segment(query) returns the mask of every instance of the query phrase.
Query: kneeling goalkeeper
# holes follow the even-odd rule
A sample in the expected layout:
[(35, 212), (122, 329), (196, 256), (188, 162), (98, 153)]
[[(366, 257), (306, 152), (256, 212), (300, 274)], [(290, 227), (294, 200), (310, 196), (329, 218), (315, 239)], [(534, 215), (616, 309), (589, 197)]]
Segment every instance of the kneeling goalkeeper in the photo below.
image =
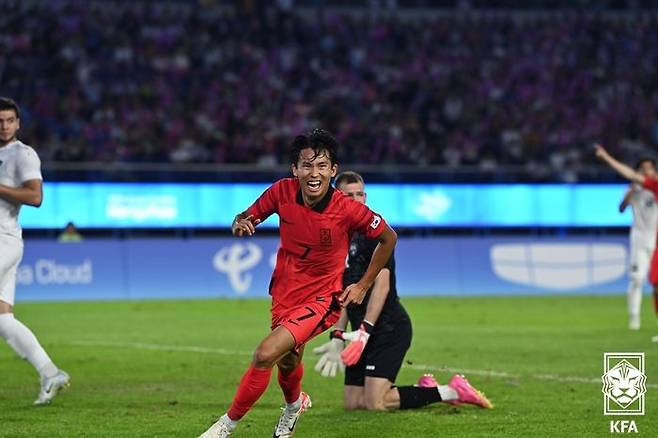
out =
[[(431, 375), (422, 375), (415, 386), (396, 386), (395, 381), (412, 338), (412, 328), (409, 316), (399, 300), (396, 287), (394, 254), (385, 265), (361, 304), (350, 304), (342, 313), (330, 334), (330, 341), (313, 350), (317, 354), (323, 354), (314, 369), (326, 377), (334, 377), (338, 369), (345, 370), (344, 407), (349, 410), (359, 409), (376, 410), (411, 409), (442, 401), (454, 404), (467, 403), (490, 409), (492, 405), (485, 396), (469, 384), (465, 377), (459, 374), (452, 377), (448, 385), (439, 385)], [(369, 263), (378, 241), (366, 239), (363, 235), (355, 235), (351, 241), (343, 281), (344, 287), (361, 278)], [(363, 178), (357, 173), (348, 171), (340, 174), (334, 182), (338, 189), (355, 200), (365, 204), (366, 196)], [(346, 332), (348, 318), (353, 331)], [(348, 346), (344, 348), (345, 341), (350, 341)]]

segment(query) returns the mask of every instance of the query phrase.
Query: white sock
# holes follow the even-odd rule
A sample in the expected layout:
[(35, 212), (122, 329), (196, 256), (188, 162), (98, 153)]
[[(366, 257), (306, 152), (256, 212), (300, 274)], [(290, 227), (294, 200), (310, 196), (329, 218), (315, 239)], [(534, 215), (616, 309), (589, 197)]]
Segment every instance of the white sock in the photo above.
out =
[(287, 403), (286, 408), (289, 412), (293, 412), (299, 410), (300, 406), (301, 408), (302, 399), (301, 392), (300, 395), (296, 401), (292, 403)]
[(454, 389), (447, 385), (439, 385), (437, 388), (442, 401), (449, 401), (458, 400), (458, 394), (455, 389)]
[(642, 281), (632, 279), (629, 283), (627, 300), (629, 317), (632, 321), (634, 317), (635, 318), (639, 318), (641, 308), (642, 294)]
[(42, 380), (56, 375), (58, 370), (29, 328), (13, 317), (13, 313), (0, 314), (0, 335), (19, 356), (32, 364), (39, 374)]
[(220, 419), (223, 423), (227, 424), (230, 430), (231, 430), (235, 429), (238, 423), (238, 421), (231, 420), (227, 413), (225, 413)]

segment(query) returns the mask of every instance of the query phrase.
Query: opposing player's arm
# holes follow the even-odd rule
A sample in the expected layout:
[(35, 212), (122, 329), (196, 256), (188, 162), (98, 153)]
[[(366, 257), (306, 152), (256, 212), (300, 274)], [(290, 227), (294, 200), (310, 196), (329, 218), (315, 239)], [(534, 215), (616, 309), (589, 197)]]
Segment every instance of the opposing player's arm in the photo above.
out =
[(619, 213), (623, 213), (630, 203), (632, 197), (634, 193), (634, 189), (632, 184), (627, 190), (619, 206)]
[(385, 229), (375, 238), (379, 241), (374, 251), (367, 269), (363, 276), (357, 283), (347, 286), (339, 298), (343, 306), (347, 306), (348, 304), (353, 302), (359, 304), (362, 302), (367, 291), (373, 283), (381, 270), (385, 267), (394, 250), (397, 240), (397, 234), (389, 225), (384, 223)]
[(375, 280), (367, 306), (364, 319), (369, 322), (374, 326), (376, 323), (380, 315), (386, 301), (390, 288), (390, 270), (387, 268), (382, 268)]
[(390, 289), (390, 270), (385, 267), (380, 271), (375, 280), (366, 310), (365, 316), (358, 330), (342, 334), (343, 339), (352, 341), (341, 354), (341, 359), (345, 365), (354, 365), (359, 361), (367, 344), (369, 338), (381, 313)]
[(600, 144), (595, 144), (595, 153), (597, 157), (605, 162), (620, 175), (630, 181), (640, 184), (644, 184), (645, 177), (626, 164), (622, 163), (610, 155)]
[(0, 198), (1, 198), (11, 203), (19, 205), (23, 204), (38, 207), (42, 204), (43, 194), (42, 188), (43, 184), (41, 179), (32, 179), (22, 183), (20, 187), (11, 187), (4, 185), (0, 185)]
[(342, 335), (343, 339), (351, 342), (341, 353), (341, 359), (343, 363), (348, 366), (353, 366), (360, 360), (368, 342), (370, 335), (373, 333), (376, 322), (380, 315), (390, 289), (390, 272), (388, 268), (382, 268), (375, 280), (366, 310), (365, 316), (358, 329), (351, 332), (347, 332)]
[(338, 320), (334, 325), (334, 330), (345, 331), (347, 326), (348, 320), (348, 315), (346, 309), (342, 308), (340, 316)]

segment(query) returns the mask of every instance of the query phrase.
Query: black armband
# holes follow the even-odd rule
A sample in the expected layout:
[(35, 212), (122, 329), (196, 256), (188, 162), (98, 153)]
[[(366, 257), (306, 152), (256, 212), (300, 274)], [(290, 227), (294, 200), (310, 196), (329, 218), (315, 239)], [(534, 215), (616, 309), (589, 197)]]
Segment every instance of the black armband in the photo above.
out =
[(372, 333), (374, 330), (374, 324), (373, 324), (366, 320), (363, 320), (361, 324), (361, 328), (369, 334), (373, 334)]

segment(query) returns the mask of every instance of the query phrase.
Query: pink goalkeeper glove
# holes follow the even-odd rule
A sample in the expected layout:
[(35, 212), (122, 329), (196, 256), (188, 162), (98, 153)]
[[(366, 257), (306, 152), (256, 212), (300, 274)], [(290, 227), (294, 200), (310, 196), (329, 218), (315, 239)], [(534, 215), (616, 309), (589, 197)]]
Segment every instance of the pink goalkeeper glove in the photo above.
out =
[(343, 339), (351, 341), (349, 345), (345, 348), (341, 354), (341, 358), (344, 364), (348, 366), (355, 365), (359, 360), (365, 348), (369, 338), (374, 328), (374, 326), (368, 321), (364, 320), (361, 324), (358, 330), (350, 332), (343, 333)]

